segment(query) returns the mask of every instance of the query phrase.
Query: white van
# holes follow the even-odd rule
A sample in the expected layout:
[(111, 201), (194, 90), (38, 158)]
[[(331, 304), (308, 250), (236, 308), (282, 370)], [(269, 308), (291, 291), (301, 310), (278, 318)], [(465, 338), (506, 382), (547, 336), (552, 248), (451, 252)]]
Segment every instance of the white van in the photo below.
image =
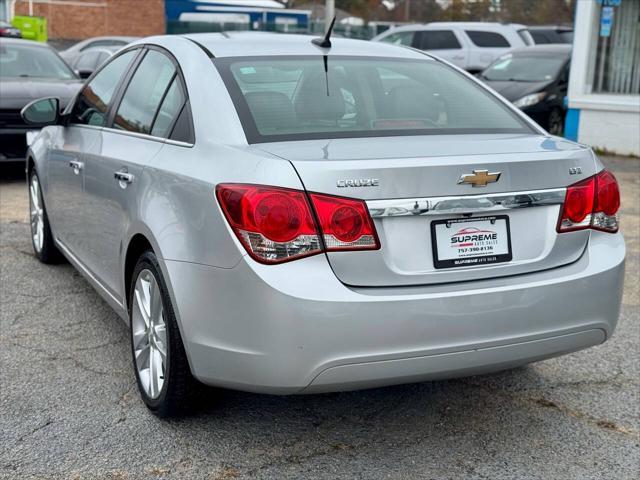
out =
[(379, 41), (412, 47), (432, 53), (466, 70), (474, 73), (483, 70), (499, 56), (512, 48), (530, 46), (534, 44), (534, 40), (525, 25), (476, 22), (434, 22), (429, 24), (419, 25), (407, 25), (388, 30), (373, 38), (372, 41)]

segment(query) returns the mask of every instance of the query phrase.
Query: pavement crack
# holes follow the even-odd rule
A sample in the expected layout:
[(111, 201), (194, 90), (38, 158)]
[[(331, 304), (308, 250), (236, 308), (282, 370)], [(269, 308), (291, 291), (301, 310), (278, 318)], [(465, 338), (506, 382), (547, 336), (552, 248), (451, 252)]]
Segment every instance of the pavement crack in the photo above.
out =
[(615, 432), (634, 437), (638, 436), (639, 432), (631, 428), (628, 428), (617, 424), (610, 420), (597, 418), (578, 409), (574, 409), (543, 397), (525, 397), (531, 402), (542, 407), (556, 410), (574, 418), (584, 421), (599, 428)]
[(45, 428), (54, 422), (50, 419), (47, 419), (44, 423), (36, 427), (29, 432), (25, 434), (18, 438), (18, 443), (22, 442), (23, 441), (28, 437)]
[(280, 467), (288, 465), (299, 465), (306, 461), (322, 457), (328, 455), (351, 451), (355, 450), (361, 446), (343, 443), (334, 443), (327, 445), (323, 445), (304, 454), (292, 454), (278, 455), (261, 464), (251, 469), (246, 472), (248, 476), (253, 476), (269, 468), (276, 467)]
[(100, 375), (107, 375), (111, 372), (102, 371), (91, 367), (86, 365), (77, 359), (73, 357), (69, 356), (60, 356), (56, 354), (53, 354), (43, 349), (21, 344), (17, 342), (13, 341), (9, 343), (10, 345), (30, 351), (34, 353), (38, 353), (46, 356), (46, 360), (53, 360), (68, 361), (72, 362), (75, 366), (89, 373)]

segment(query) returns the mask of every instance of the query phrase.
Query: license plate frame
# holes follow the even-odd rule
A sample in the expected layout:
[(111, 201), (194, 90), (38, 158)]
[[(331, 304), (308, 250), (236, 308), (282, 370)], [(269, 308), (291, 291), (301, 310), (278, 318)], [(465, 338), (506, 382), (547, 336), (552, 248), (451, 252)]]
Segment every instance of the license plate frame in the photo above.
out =
[[(511, 262), (513, 259), (509, 215), (493, 215), (490, 216), (435, 220), (431, 222), (431, 242), (434, 267), (438, 269), (445, 269), (467, 267), (474, 267)], [(473, 244), (457, 248), (473, 248), (480, 247), (488, 249), (477, 252), (487, 252), (476, 255), (474, 250), (460, 254), (459, 249), (457, 256), (441, 258), (442, 252), (438, 252), (438, 233), (444, 231), (440, 225), (451, 228), (458, 226), (461, 230), (463, 224), (487, 224), (491, 226), (497, 225), (494, 230), (478, 231), (492, 237), (481, 240), (469, 241)], [(451, 242), (454, 235), (461, 232), (452, 230), (450, 237)], [(498, 237), (506, 234), (506, 242)], [(495, 240), (491, 234), (496, 234)], [(499, 225), (498, 222), (505, 222)]]

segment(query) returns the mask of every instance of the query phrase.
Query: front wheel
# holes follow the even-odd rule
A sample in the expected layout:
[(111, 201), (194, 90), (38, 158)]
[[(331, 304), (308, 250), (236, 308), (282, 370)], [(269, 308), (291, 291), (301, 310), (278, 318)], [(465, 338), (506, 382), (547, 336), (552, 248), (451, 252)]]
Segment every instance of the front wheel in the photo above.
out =
[(131, 283), (129, 309), (131, 341), (134, 368), (141, 397), (149, 409), (155, 414), (161, 417), (170, 417), (189, 412), (192, 406), (192, 400), (198, 384), (191, 374), (186, 354), (176, 320), (173, 307), (156, 257), (152, 251), (146, 251), (139, 259), (135, 267)]
[(59, 263), (63, 258), (61, 254), (55, 245), (51, 231), (47, 212), (44, 203), (42, 193), (38, 176), (35, 170), (31, 170), (29, 178), (29, 191), (30, 223), (31, 237), (34, 254), (41, 262), (46, 264)]

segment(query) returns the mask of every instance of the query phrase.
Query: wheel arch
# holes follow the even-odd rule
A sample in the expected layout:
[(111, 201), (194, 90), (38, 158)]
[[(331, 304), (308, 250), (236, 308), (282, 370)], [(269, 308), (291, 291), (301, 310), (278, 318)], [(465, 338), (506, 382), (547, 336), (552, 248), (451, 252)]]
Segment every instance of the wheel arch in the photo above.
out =
[[(171, 301), (173, 305), (173, 309), (182, 340), (184, 343), (184, 331), (181, 317), (177, 304), (170, 276), (159, 246), (150, 231), (140, 224), (140, 228), (130, 235), (123, 259), (123, 291), (125, 295), (123, 302), (126, 317), (125, 322), (129, 324), (130, 301), (132, 278), (137, 262), (141, 255), (146, 251), (152, 251), (156, 257)], [(187, 349), (186, 354), (190, 366), (191, 362), (190, 354)]]
[(144, 252), (149, 250), (156, 253), (156, 251), (147, 237), (141, 233), (136, 233), (131, 238), (128, 243), (124, 259), (124, 289), (125, 297), (123, 302), (128, 311), (129, 307), (132, 276), (135, 266), (139, 258)]

